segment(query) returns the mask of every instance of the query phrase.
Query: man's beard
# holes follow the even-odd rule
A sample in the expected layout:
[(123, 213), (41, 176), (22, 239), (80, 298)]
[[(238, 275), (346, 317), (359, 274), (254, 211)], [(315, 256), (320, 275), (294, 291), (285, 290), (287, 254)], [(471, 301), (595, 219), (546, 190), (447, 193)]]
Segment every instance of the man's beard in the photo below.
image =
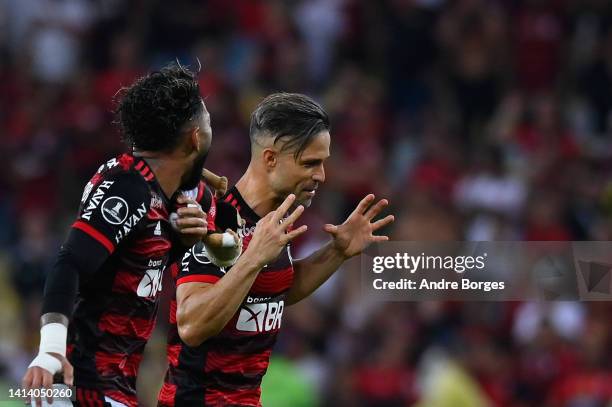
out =
[(180, 186), (180, 190), (187, 191), (196, 188), (201, 180), (202, 172), (205, 162), (207, 158), (208, 152), (205, 152), (194, 160), (193, 166), (191, 170), (187, 175), (186, 179)]

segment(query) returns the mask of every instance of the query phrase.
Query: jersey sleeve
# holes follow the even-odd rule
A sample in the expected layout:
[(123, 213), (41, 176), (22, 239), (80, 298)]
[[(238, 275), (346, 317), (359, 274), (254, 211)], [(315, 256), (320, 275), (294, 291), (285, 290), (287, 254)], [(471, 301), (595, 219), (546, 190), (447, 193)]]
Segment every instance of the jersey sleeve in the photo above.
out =
[(198, 196), (196, 200), (200, 205), (202, 209), (207, 215), (207, 227), (209, 231), (216, 231), (216, 222), (217, 206), (216, 199), (213, 192), (204, 182), (200, 182), (198, 189)]
[(200, 242), (194, 246), (184, 254), (182, 261), (180, 262), (176, 280), (176, 286), (181, 284), (190, 282), (215, 283), (225, 275), (226, 270), (212, 263), (206, 251), (204, 244)]
[(144, 217), (148, 211), (151, 199), (151, 194), (147, 184), (138, 173), (123, 172), (105, 176), (97, 175), (86, 185), (77, 219), (71, 227), (84, 233), (103, 247), (110, 253), (113, 253), (117, 246), (135, 227)]
[(216, 207), (216, 212), (215, 223), (220, 231), (224, 231), (229, 228), (236, 231), (240, 228), (238, 213), (237, 209), (231, 204), (222, 200), (218, 200)]

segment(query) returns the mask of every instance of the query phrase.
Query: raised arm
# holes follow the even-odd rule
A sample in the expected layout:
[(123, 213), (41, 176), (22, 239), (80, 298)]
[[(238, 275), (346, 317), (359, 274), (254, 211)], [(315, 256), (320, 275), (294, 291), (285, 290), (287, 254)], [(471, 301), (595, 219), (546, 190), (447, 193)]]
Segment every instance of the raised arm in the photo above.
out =
[(376, 196), (370, 194), (363, 199), (343, 224), (339, 225), (326, 224), (324, 230), (332, 237), (328, 243), (306, 258), (294, 261), (294, 281), (287, 298), (287, 305), (295, 304), (312, 293), (336, 271), (345, 260), (361, 253), (370, 243), (389, 240), (387, 236), (373, 235), (376, 231), (394, 221), (394, 216), (390, 215), (376, 221), (374, 219), (388, 203), (385, 198), (372, 205)]

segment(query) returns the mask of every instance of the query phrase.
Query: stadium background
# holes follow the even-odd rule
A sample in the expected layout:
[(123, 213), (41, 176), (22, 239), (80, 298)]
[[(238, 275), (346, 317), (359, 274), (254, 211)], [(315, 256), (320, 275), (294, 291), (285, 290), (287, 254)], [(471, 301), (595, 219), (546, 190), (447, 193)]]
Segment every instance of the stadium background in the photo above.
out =
[[(612, 7), (607, 0), (509, 1), (463, 0), (387, 0), (237, 1), (0, 0), (0, 390), (18, 383), (37, 346), (43, 281), (77, 208), (81, 190), (99, 164), (123, 149), (111, 120), (112, 98), (119, 87), (146, 71), (178, 58), (184, 63), (202, 60), (201, 86), (211, 116), (214, 135), (208, 167), (236, 181), (248, 162), (248, 113), (264, 95), (278, 90), (304, 92), (320, 100), (331, 114), (333, 147), (325, 184), (302, 220), (311, 228), (295, 250), (303, 255), (326, 238), (318, 226), (330, 221), (340, 221), (363, 194), (369, 191), (391, 199), (397, 220), (390, 232), (394, 240), (610, 240), (612, 234), (611, 132), (612, 128)], [(443, 407), (518, 406), (600, 407), (612, 405), (612, 308), (609, 303), (375, 303), (360, 297), (358, 260), (352, 261), (311, 298), (287, 310), (264, 391), (265, 406), (438, 406)], [(165, 308), (141, 368), (140, 387), (143, 405), (152, 405), (164, 370)]]

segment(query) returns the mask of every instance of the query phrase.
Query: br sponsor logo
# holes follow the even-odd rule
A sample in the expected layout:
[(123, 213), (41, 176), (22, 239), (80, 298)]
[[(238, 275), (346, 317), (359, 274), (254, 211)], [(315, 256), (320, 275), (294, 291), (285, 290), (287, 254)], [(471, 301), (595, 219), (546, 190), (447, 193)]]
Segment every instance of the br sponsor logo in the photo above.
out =
[(152, 298), (156, 297), (157, 293), (162, 290), (162, 286), (163, 268), (147, 269), (137, 289), (137, 296), (145, 298)]
[(258, 302), (268, 300), (270, 298), (258, 300), (254, 298), (248, 297), (246, 303), (242, 307), (236, 325), (236, 330), (247, 332), (256, 332), (260, 333), (280, 329), (281, 325), (282, 316), (284, 308), (284, 301), (272, 302)]
[(127, 202), (122, 198), (117, 196), (113, 196), (108, 198), (102, 203), (101, 210), (102, 215), (105, 220), (109, 223), (113, 225), (119, 225), (123, 223), (128, 217), (129, 209)]
[[(90, 221), (92, 212), (97, 209), (100, 203), (110, 187), (114, 184), (114, 181), (103, 181), (98, 187), (91, 197), (80, 218)], [(84, 200), (86, 200), (90, 193), (92, 188), (94, 184), (88, 183), (85, 189), (83, 196)]]

